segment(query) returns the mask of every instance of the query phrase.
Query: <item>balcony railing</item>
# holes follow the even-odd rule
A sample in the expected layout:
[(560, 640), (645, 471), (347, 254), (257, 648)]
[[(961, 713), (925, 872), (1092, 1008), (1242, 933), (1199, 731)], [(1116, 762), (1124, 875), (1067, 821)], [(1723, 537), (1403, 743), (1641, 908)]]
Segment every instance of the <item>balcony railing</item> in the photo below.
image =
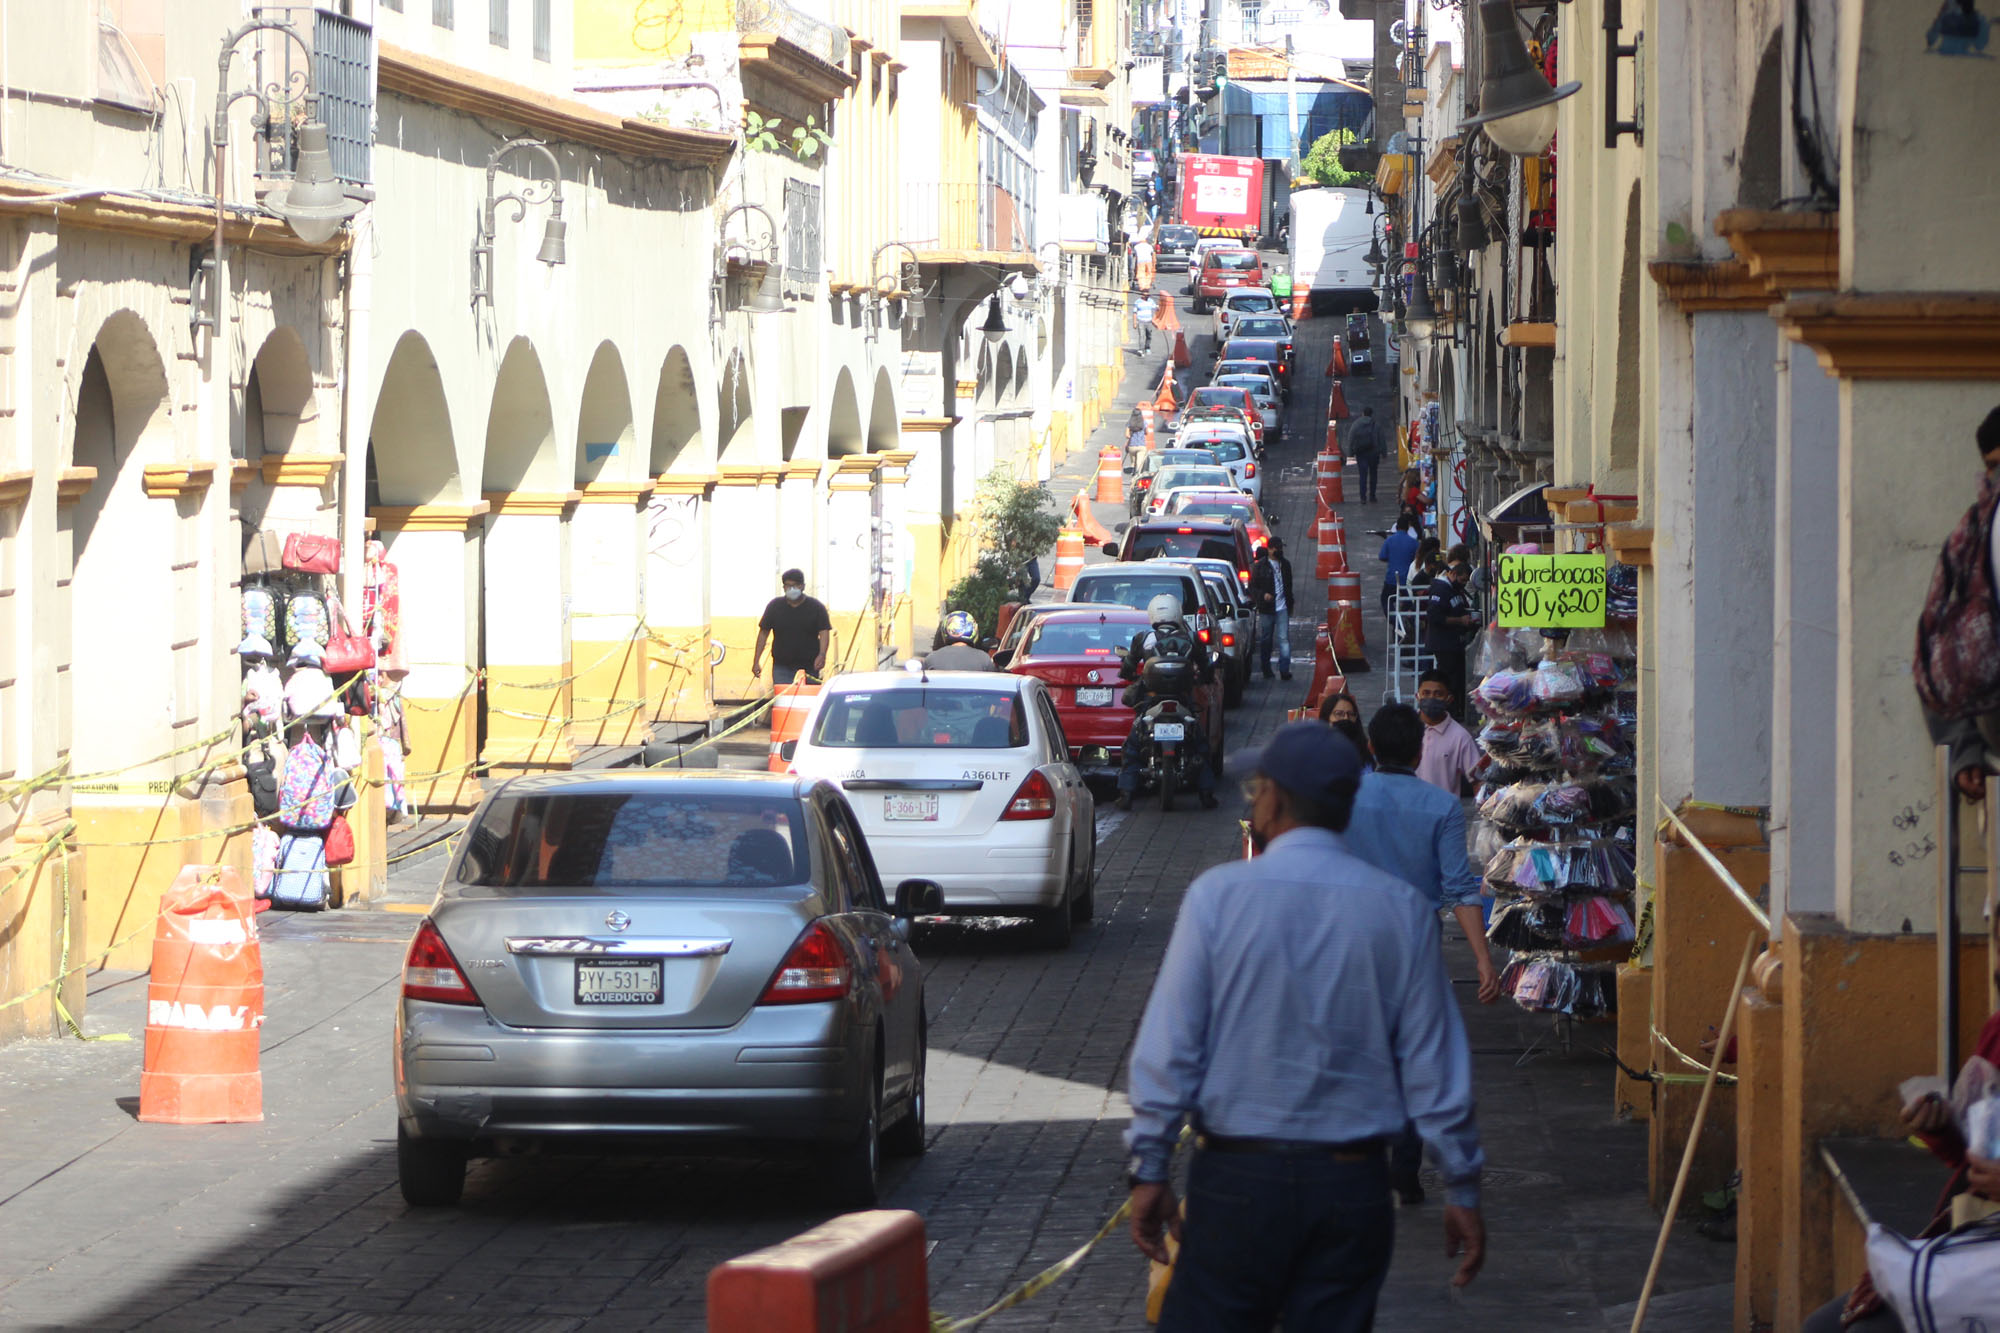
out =
[(257, 36), (253, 60), (255, 86), (270, 97), (274, 123), (267, 128), (267, 151), (258, 155), (258, 173), (267, 178), (289, 178), (296, 150), (296, 127), (314, 111), (327, 126), (329, 152), (336, 177), (350, 186), (370, 184), (374, 109), (374, 35), (369, 24), (303, 4), (264, 4), (251, 11), (257, 17), (289, 22), (310, 42), (313, 51), (311, 75), (318, 106), (307, 109), (294, 95), (304, 88), (303, 54), (291, 40), (269, 32)]
[(991, 184), (950, 182), (905, 184), (902, 197), (901, 228), (903, 238), (917, 250), (980, 250), (1032, 252), (1035, 233), (1035, 203), (1032, 195), (1022, 196)]

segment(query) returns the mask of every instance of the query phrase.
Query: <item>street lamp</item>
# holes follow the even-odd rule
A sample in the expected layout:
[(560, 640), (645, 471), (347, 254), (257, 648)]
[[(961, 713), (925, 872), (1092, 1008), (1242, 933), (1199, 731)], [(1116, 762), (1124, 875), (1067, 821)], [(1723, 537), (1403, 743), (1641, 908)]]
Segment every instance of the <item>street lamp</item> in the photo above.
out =
[(1557, 129), (1557, 102), (1576, 93), (1582, 85), (1574, 80), (1553, 89), (1531, 59), (1515, 19), (1512, 0), (1480, 0), (1480, 18), (1483, 31), (1482, 76), (1479, 93), (1480, 114), (1462, 120), (1461, 127), (1481, 126), (1496, 147), (1515, 156), (1534, 157), (1546, 152)]
[[(774, 220), (766, 209), (759, 205), (745, 203), (734, 206), (724, 214), (717, 234), (725, 236), (729, 220), (740, 213), (755, 213), (765, 221), (770, 238), (765, 249), (763, 276), (756, 290), (743, 301), (741, 308), (749, 314), (781, 313), (791, 308), (784, 303), (779, 270), (778, 234)], [(751, 255), (747, 246), (730, 247), (725, 244), (724, 256), (726, 262), (751, 263)], [(730, 253), (731, 249), (740, 252), (740, 258)]]
[(1414, 291), (1404, 314), (1404, 321), (1410, 333), (1419, 340), (1428, 340), (1437, 329), (1438, 313), (1433, 303), (1424, 267), (1420, 262), (1416, 273)]
[[(560, 163), (544, 142), (530, 138), (508, 140), (490, 154), (486, 172), (486, 191), (472, 254), (472, 302), (475, 306), (482, 300), (492, 303), (493, 295), (492, 269), (498, 205), (510, 202), (514, 207), (513, 222), (523, 222), (529, 203), (549, 202), (551, 209), (536, 259), (552, 267), (566, 262), (566, 223), (562, 216), (563, 199)], [(502, 159), (518, 149), (536, 153), (547, 162), (551, 175), (547, 181), (532, 181), (520, 190), (495, 197), (497, 170)], [(529, 196), (539, 189), (544, 191), (534, 198)]]
[(989, 303), (987, 315), (981, 330), (989, 344), (997, 344), (1003, 341), (1009, 330), (1003, 315), (997, 290)]

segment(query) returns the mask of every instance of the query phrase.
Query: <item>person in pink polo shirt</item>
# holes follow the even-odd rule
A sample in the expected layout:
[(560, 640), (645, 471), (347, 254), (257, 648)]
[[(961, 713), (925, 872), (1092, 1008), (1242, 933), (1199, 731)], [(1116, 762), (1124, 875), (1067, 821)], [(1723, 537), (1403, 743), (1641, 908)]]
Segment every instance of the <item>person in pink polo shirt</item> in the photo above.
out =
[(1450, 715), (1455, 696), (1443, 672), (1431, 669), (1420, 677), (1415, 704), (1425, 723), (1422, 758), (1416, 769), (1418, 777), (1456, 796), (1469, 794), (1473, 776), (1485, 760), (1471, 733)]

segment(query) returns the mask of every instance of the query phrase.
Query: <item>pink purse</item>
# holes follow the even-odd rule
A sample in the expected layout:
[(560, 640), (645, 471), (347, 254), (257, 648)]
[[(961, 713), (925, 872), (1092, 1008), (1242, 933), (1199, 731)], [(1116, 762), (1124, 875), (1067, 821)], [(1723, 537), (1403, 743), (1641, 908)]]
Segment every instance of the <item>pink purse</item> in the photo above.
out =
[(334, 538), (294, 532), (286, 537), (283, 549), (282, 561), (285, 569), (297, 572), (325, 574), (337, 573), (340, 566), (340, 543)]

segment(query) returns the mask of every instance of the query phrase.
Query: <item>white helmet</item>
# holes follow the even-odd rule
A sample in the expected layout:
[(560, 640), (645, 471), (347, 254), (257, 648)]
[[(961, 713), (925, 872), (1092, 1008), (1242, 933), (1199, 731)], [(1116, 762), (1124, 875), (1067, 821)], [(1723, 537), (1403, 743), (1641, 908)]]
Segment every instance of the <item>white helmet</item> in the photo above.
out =
[(1184, 618), (1180, 599), (1172, 595), (1163, 593), (1152, 598), (1148, 603), (1147, 612), (1150, 622), (1156, 625), (1175, 623), (1182, 623)]

